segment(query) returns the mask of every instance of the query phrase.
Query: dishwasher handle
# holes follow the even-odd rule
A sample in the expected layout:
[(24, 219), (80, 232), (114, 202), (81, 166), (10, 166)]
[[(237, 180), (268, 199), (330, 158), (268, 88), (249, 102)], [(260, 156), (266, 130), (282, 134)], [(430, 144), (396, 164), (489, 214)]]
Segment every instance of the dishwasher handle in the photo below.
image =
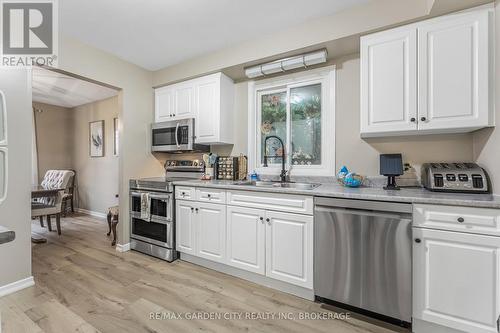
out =
[(315, 197), (315, 206), (321, 206), (335, 208), (350, 209), (359, 210), (374, 211), (396, 213), (403, 213), (412, 214), (412, 204), (407, 203), (403, 203), (382, 201), (364, 200), (348, 199), (328, 198), (324, 197)]
[(366, 210), (349, 208), (335, 207), (315, 206), (315, 213), (345, 214), (370, 217), (388, 219), (393, 219), (398, 220), (402, 222), (407, 222), (411, 223), (412, 221), (411, 215), (406, 213), (392, 212), (380, 211)]

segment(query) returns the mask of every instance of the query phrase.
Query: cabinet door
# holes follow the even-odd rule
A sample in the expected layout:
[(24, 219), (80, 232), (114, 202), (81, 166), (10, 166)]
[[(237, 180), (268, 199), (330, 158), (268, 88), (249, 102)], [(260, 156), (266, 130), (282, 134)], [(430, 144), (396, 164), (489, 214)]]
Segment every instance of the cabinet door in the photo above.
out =
[(497, 320), (500, 312), (499, 305), (500, 238), (496, 237), (427, 229), (413, 228), (413, 237), (420, 242), (413, 241), (413, 317), (447, 327), (466, 332), (497, 332)]
[(159, 88), (155, 90), (155, 122), (159, 122), (166, 121), (171, 119), (174, 113), (174, 95), (173, 90), (169, 87), (162, 87), (164, 88)]
[(266, 211), (266, 276), (311, 289), (313, 285), (313, 216)]
[(203, 203), (197, 203), (196, 213), (197, 237), (197, 255), (203, 258), (219, 262), (225, 262), (226, 236), (226, 205)]
[(423, 130), (442, 129), (477, 128), (489, 125), (489, 20), (487, 11), (447, 16), (422, 23), (418, 29), (418, 56), (419, 79), (418, 87), (419, 103), (419, 129)]
[(361, 38), (361, 135), (366, 136), (388, 133), (397, 133), (417, 129), (416, 116), (417, 118), (416, 75), (417, 70), (416, 55), (416, 27), (404, 27), (367, 36)]
[(227, 206), (227, 258), (226, 262), (228, 265), (263, 275), (265, 274), (265, 211), (260, 209), (245, 208), (241, 207)]
[(220, 77), (211, 75), (208, 79), (202, 79), (196, 83), (196, 90), (195, 94), (196, 98), (196, 113), (197, 117), (196, 130), (196, 138), (198, 143), (213, 143), (219, 141), (220, 94)]
[(189, 254), (195, 255), (195, 242), (196, 238), (195, 229), (196, 228), (195, 221), (195, 203), (188, 201), (176, 200), (176, 247), (178, 251)]
[(194, 107), (194, 100), (195, 96), (194, 91), (194, 85), (192, 81), (188, 81), (188, 82), (180, 84), (175, 85), (174, 91), (175, 95), (175, 100), (174, 115), (173, 119), (185, 118), (190, 117), (194, 117), (195, 112)]

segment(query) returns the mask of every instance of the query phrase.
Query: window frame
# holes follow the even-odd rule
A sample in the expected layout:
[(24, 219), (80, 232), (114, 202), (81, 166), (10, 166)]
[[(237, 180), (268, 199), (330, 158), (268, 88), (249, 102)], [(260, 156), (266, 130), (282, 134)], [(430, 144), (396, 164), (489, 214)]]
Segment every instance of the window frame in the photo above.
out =
[(279, 175), (281, 168), (281, 164), (269, 164), (269, 167), (262, 167), (260, 158), (261, 154), (261, 134), (260, 130), (261, 110), (261, 95), (266, 94), (287, 91), (287, 116), (291, 117), (289, 98), (291, 89), (321, 83), (321, 152), (322, 163), (318, 165), (291, 165), (291, 118), (287, 123), (287, 140), (285, 149), (286, 153), (286, 167), (292, 176), (333, 176), (335, 172), (335, 132), (327, 129), (335, 129), (335, 78), (336, 70), (335, 66), (325, 67), (258, 81), (250, 81), (248, 87), (248, 153), (249, 171), (268, 176)]

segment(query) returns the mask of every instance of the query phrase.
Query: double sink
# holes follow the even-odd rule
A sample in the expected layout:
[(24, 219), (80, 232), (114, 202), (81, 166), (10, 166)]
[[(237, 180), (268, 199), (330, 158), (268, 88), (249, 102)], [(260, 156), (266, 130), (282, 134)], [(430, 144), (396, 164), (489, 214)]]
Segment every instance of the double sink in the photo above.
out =
[(310, 183), (287, 182), (269, 181), (244, 181), (235, 184), (235, 185), (248, 186), (262, 187), (267, 188), (287, 188), (301, 190), (312, 190), (316, 188), (322, 184)]

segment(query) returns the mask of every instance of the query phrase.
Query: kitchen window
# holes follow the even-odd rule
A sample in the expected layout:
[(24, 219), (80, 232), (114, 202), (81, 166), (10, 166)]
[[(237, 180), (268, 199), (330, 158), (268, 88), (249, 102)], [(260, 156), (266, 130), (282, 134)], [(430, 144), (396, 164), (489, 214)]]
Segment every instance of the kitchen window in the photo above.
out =
[[(280, 173), (283, 152), (278, 139), (270, 138), (267, 143), (267, 151), (264, 145), (266, 137), (274, 135), (282, 139), (285, 146), (286, 168), (294, 175), (312, 176), (316, 175), (329, 176), (334, 174), (335, 125), (334, 120), (334, 87), (335, 69), (331, 67), (327, 69), (313, 70), (272, 79), (249, 83), (249, 163), (250, 171), (256, 170), (260, 174), (275, 175)], [(268, 167), (264, 167), (264, 155), (269, 156), (267, 161)]]

